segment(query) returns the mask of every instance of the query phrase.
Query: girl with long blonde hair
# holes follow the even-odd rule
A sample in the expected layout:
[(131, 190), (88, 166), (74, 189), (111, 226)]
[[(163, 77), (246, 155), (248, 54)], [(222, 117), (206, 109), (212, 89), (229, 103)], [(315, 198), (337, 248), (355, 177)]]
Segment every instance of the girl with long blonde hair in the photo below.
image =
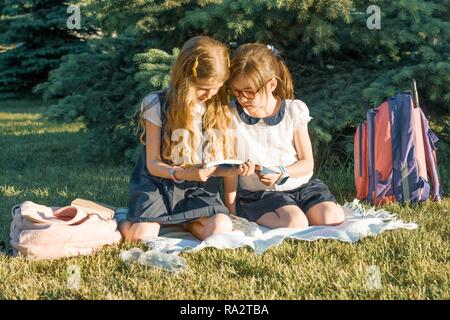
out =
[(145, 237), (158, 235), (161, 224), (181, 224), (198, 238), (203, 239), (213, 234), (232, 230), (232, 223), (228, 216), (231, 206), (228, 195), (222, 202), (219, 193), (219, 176), (224, 177), (225, 194), (228, 194), (230, 176), (237, 174), (232, 170), (225, 170), (219, 167), (204, 168), (201, 163), (235, 157), (233, 142), (227, 133), (232, 124), (231, 115), (228, 108), (228, 96), (224, 84), (228, 78), (230, 61), (228, 48), (218, 41), (206, 36), (198, 36), (188, 40), (183, 46), (172, 68), (171, 81), (168, 89), (148, 94), (143, 100), (141, 107), (141, 141), (144, 145), (139, 159), (131, 176), (129, 193), (128, 214), (116, 214), (119, 229), (126, 240), (139, 241)]

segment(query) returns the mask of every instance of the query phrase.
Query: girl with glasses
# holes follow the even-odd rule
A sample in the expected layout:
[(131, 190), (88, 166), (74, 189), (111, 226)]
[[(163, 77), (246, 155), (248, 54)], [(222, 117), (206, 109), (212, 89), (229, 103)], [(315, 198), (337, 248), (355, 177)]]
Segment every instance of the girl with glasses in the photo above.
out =
[(326, 185), (318, 179), (313, 179), (314, 160), (308, 129), (308, 123), (311, 119), (308, 108), (304, 102), (293, 97), (293, 84), (289, 70), (281, 58), (265, 45), (253, 43), (244, 45), (238, 48), (231, 62), (230, 75), (228, 82), (229, 91), (236, 99), (230, 102), (234, 125), (237, 131), (237, 155), (239, 159), (249, 159), (250, 161), (242, 165), (234, 183), (235, 187), (239, 178), (239, 191), (235, 200), (237, 214), (247, 219), (270, 228), (286, 227), (303, 228), (313, 225), (338, 225), (344, 220), (344, 212)]

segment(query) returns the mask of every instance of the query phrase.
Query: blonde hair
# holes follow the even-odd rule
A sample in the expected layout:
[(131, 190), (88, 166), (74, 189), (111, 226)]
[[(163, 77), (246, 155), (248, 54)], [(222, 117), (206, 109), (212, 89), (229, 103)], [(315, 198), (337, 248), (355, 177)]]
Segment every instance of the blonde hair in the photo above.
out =
[(272, 94), (283, 99), (293, 99), (294, 95), (293, 88), (293, 83), (291, 75), (287, 67), (282, 58), (274, 54), (270, 48), (263, 44), (255, 43), (250, 43), (241, 46), (237, 49), (231, 62), (230, 75), (228, 82), (230, 84), (239, 77), (243, 77), (250, 82), (254, 90), (262, 89), (266, 95), (265, 86), (270, 79), (275, 78), (278, 83), (276, 88)]
[[(161, 158), (167, 162), (174, 163), (171, 155), (173, 147), (179, 142), (172, 140), (172, 133), (177, 129), (187, 129), (190, 137), (190, 148), (182, 148), (180, 156), (185, 160), (182, 166), (187, 166), (201, 162), (201, 159), (197, 159), (196, 151), (198, 139), (194, 126), (194, 116), (196, 103), (195, 86), (199, 84), (205, 85), (215, 83), (225, 83), (229, 76), (230, 61), (228, 48), (218, 41), (206, 36), (198, 36), (190, 39), (184, 44), (172, 68), (171, 80), (167, 93), (167, 101), (166, 120), (163, 125), (161, 141), (162, 145)], [(235, 157), (235, 147), (228, 131), (232, 125), (231, 114), (228, 108), (228, 93), (224, 84), (215, 95), (205, 103), (206, 109), (202, 119), (203, 129), (214, 129), (221, 134), (217, 137), (212, 134), (210, 141), (212, 146), (211, 153), (213, 157), (221, 154), (225, 157)], [(145, 123), (141, 115), (141, 125), (144, 131), (141, 135), (141, 142), (145, 144), (143, 138), (145, 134)]]

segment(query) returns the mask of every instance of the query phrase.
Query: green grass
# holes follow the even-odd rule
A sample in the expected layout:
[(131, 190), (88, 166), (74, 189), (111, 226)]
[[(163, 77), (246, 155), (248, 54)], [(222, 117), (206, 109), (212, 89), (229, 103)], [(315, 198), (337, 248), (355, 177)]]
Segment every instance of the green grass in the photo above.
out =
[[(450, 200), (447, 196), (440, 204), (430, 202), (419, 205), (390, 205), (385, 207), (406, 221), (416, 221), (420, 227), (416, 230), (400, 230), (388, 231), (374, 238), (366, 238), (354, 244), (325, 240), (310, 242), (289, 240), (257, 257), (248, 247), (235, 250), (206, 249), (196, 253), (183, 253), (189, 264), (189, 270), (178, 275), (138, 265), (126, 266), (119, 259), (120, 251), (133, 246), (126, 243), (106, 248), (93, 255), (52, 261), (27, 261), (21, 258), (12, 258), (0, 255), (0, 299), (386, 299), (449, 299), (450, 254), (449, 237), (450, 222), (449, 215)], [(64, 124), (51, 123), (44, 120), (41, 115), (46, 109), (45, 104), (34, 101), (2, 101), (0, 107), (0, 240), (9, 240), (10, 210), (12, 206), (26, 200), (52, 206), (66, 205), (76, 197), (82, 197), (118, 206), (126, 206), (128, 181), (131, 168), (126, 166), (119, 167), (107, 164), (95, 165), (83, 162), (77, 147), (86, 140), (80, 123)], [(353, 182), (351, 169), (321, 171), (319, 175), (328, 185), (341, 201), (353, 199)], [(81, 286), (78, 290), (67, 287), (67, 267), (77, 265), (81, 271)], [(368, 268), (373, 265), (380, 268), (382, 289), (374, 290), (367, 287)]]

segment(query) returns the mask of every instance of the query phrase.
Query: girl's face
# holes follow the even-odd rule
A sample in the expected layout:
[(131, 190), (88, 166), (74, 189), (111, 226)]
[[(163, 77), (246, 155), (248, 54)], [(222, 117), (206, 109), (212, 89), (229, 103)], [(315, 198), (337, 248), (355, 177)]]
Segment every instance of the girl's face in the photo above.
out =
[[(276, 80), (272, 79), (265, 83), (263, 87), (258, 89), (254, 89), (248, 80), (244, 77), (239, 77), (231, 83), (230, 87), (232, 95), (235, 96), (238, 101), (250, 114), (257, 111), (263, 107), (266, 103), (267, 97), (263, 92), (272, 93), (276, 86)], [(275, 81), (275, 87), (273, 87), (273, 81)]]
[(196, 84), (195, 89), (195, 93), (197, 100), (198, 103), (203, 103), (210, 99), (215, 95), (217, 94), (220, 89), (223, 85), (223, 82), (218, 82), (214, 83), (200, 83)]

